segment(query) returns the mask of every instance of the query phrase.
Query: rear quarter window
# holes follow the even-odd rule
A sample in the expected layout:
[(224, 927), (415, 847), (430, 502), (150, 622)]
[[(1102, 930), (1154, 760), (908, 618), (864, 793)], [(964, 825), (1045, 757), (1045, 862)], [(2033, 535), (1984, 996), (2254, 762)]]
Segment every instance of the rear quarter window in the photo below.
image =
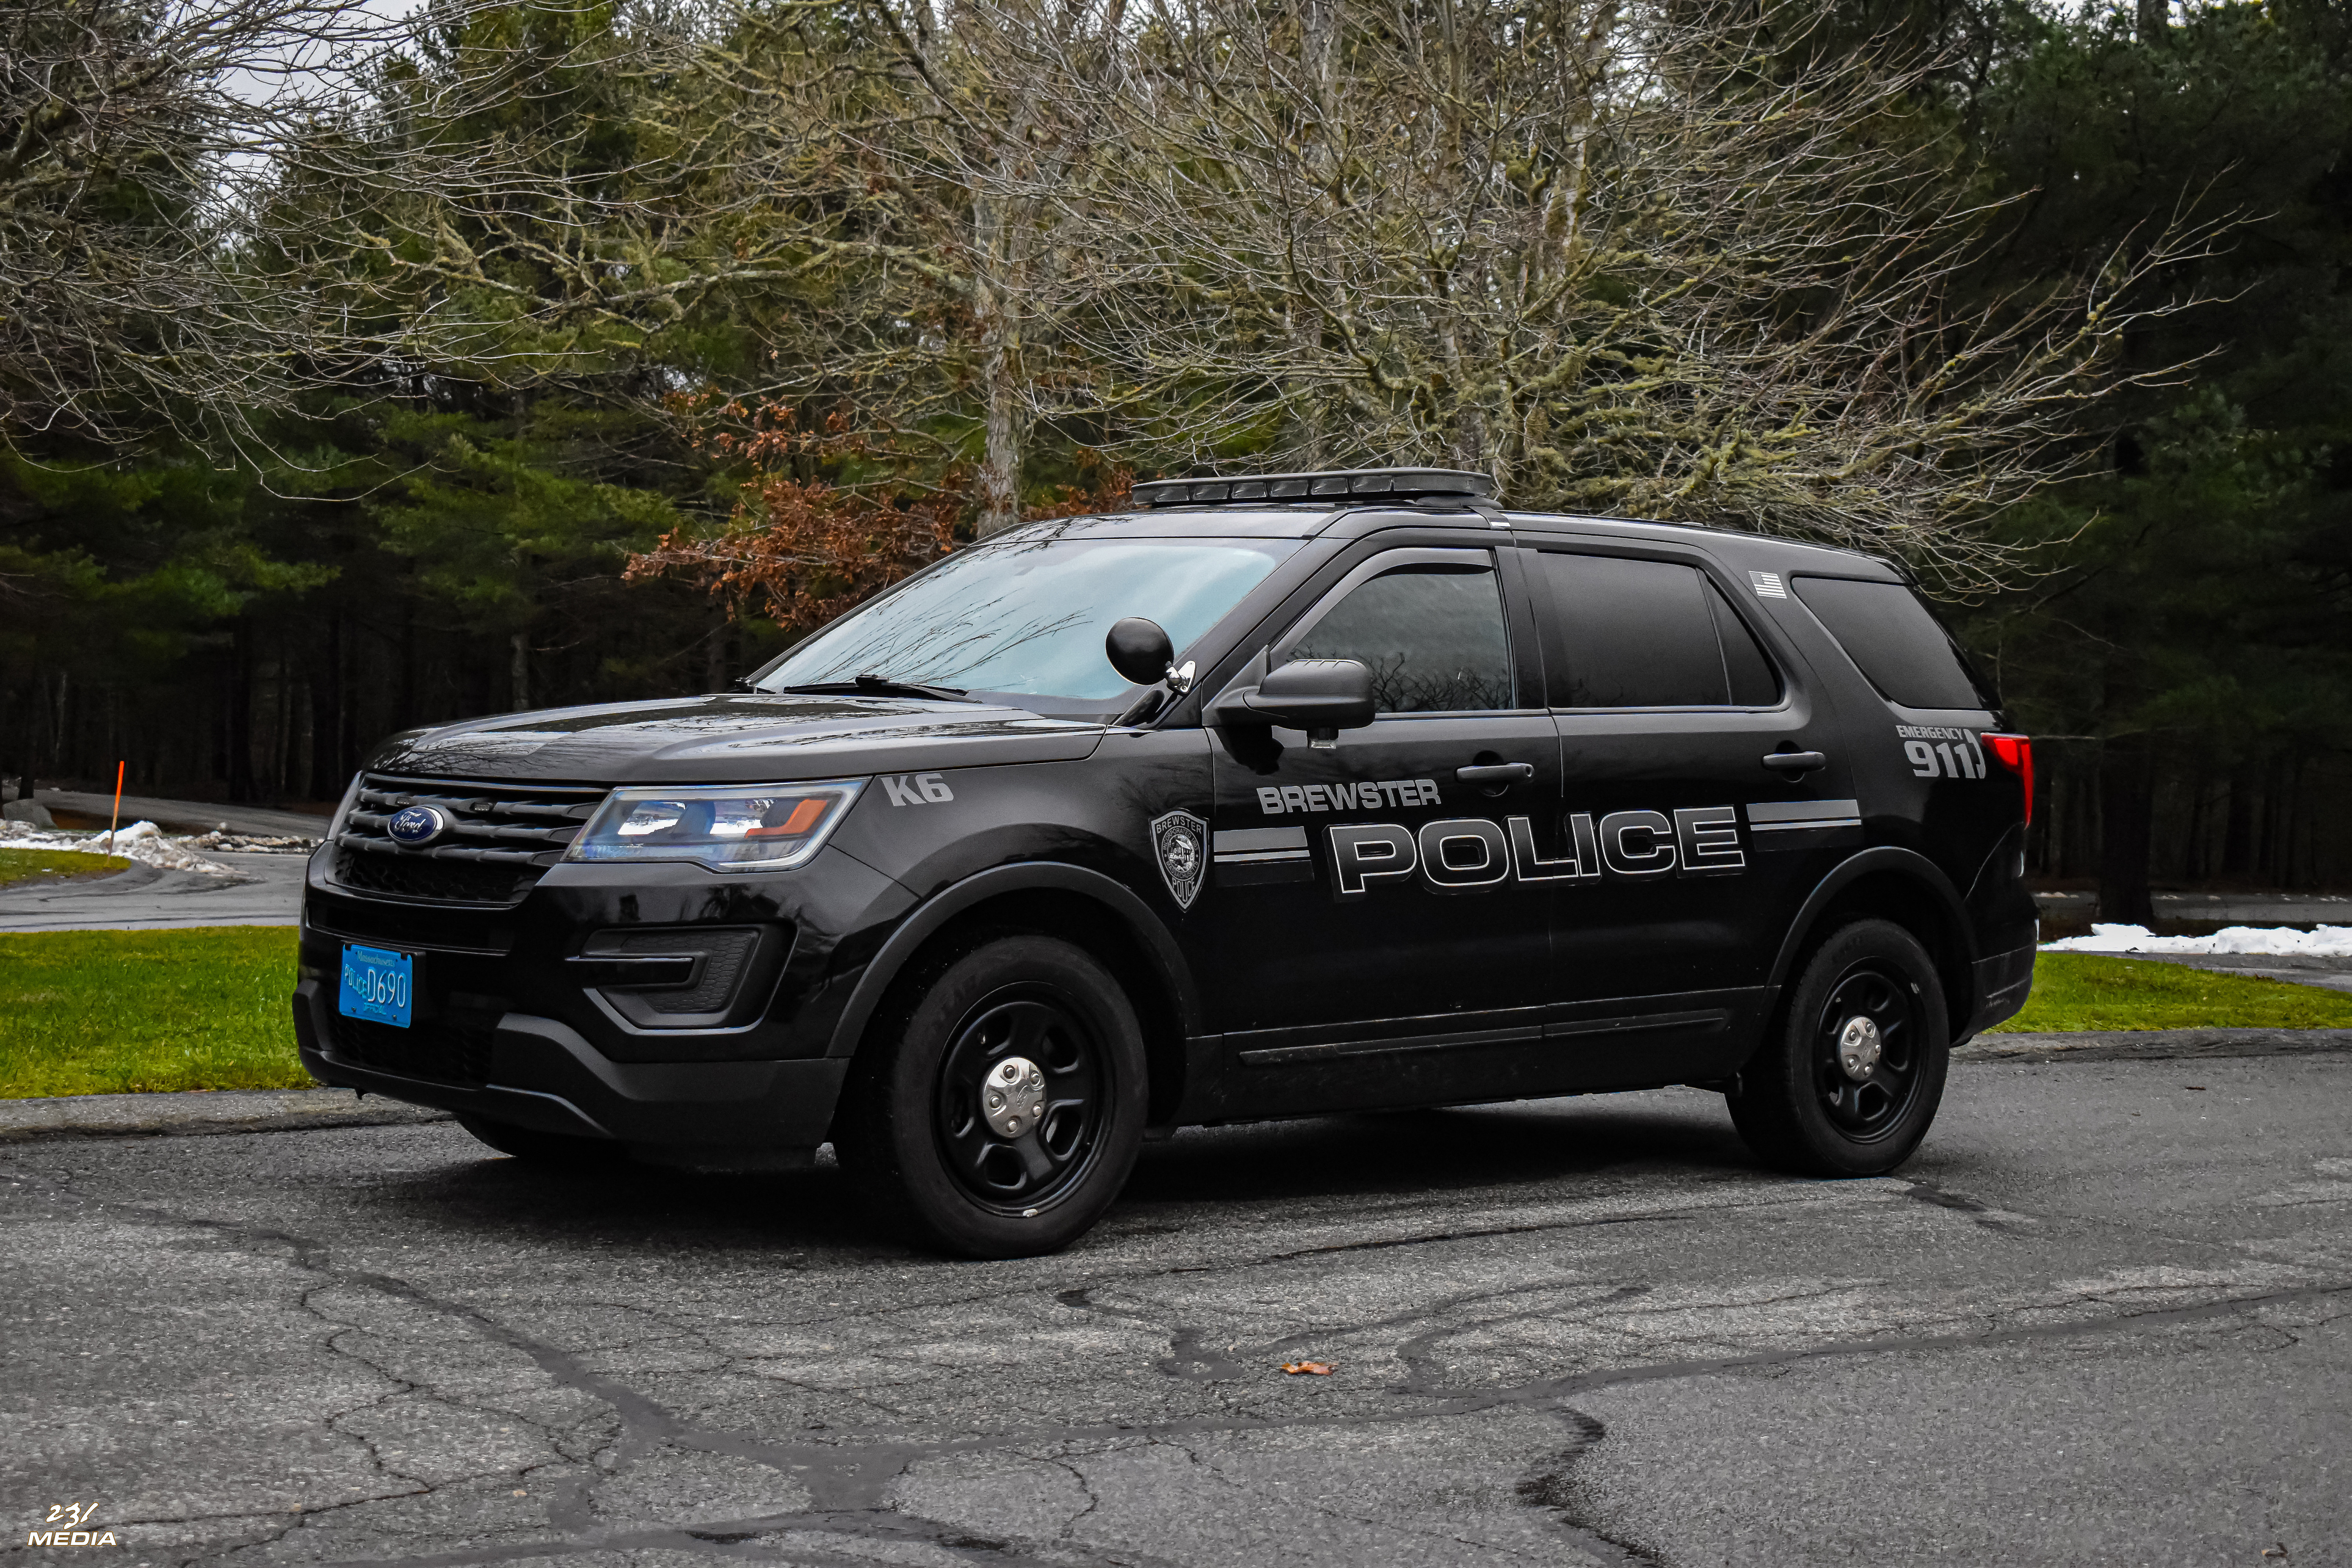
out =
[(1799, 597), (1838, 641), (1869, 681), (1889, 700), (1906, 707), (1927, 709), (1992, 709), (1998, 700), (1970, 672), (1954, 641), (1907, 586), (1898, 584), (1800, 576), (1792, 584)]

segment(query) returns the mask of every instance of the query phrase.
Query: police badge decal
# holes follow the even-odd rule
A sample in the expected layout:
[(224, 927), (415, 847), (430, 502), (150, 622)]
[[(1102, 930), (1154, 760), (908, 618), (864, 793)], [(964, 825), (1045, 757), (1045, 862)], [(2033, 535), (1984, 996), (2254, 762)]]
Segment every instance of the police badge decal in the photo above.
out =
[(1207, 823), (1187, 812), (1177, 810), (1153, 819), (1150, 827), (1157, 861), (1169, 889), (1181, 909), (1188, 911), (1200, 889), (1207, 859)]

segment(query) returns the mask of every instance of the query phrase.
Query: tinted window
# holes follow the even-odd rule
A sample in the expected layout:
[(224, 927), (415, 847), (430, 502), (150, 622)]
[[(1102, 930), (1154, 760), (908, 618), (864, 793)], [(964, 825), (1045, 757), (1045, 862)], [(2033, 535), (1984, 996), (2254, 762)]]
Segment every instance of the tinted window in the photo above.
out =
[(1720, 706), (1769, 706), (1778, 700), (1779, 684), (1769, 660), (1713, 586), (1695, 567), (1670, 563), (1545, 552), (1539, 555), (1558, 625), (1563, 668), (1554, 677), (1552, 706), (1580, 708)]
[(1505, 709), (1514, 706), (1514, 682), (1497, 580), (1492, 569), (1419, 564), (1403, 566), (1360, 584), (1316, 622), (1286, 651), (1286, 658), (1358, 658), (1373, 671), (1377, 708), (1385, 713)]
[(1771, 707), (1780, 700), (1780, 684), (1776, 671), (1752, 634), (1711, 581), (1706, 587), (1717, 630), (1733, 705), (1746, 707)]
[(1990, 695), (1978, 690), (1951, 639), (1908, 588), (1901, 584), (1799, 576), (1792, 584), (1800, 598), (1828, 628), (1875, 688), (1891, 701), (1915, 708), (1978, 709), (1991, 706)]

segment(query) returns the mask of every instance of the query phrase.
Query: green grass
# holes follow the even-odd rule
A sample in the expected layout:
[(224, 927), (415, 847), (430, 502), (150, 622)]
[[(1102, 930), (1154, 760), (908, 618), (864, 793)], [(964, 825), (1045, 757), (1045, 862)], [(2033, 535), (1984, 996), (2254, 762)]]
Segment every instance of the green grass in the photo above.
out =
[(223, 927), (159, 931), (77, 931), (0, 935), (0, 1099), (123, 1092), (312, 1087), (297, 1054), (289, 1008), (297, 965), (297, 932), (288, 927)]
[(125, 858), (99, 856), (70, 849), (0, 849), (0, 887), (26, 882), (75, 879), (111, 874), (128, 868), (132, 863)]
[[(310, 1087), (295, 1048), (289, 1000), (296, 979), (297, 933), (289, 927), (227, 927), (163, 931), (84, 931), (0, 935), (0, 1099), (101, 1093)], [(2142, 1030), (2189, 1027), (2352, 1027), (2352, 995), (2255, 977), (2088, 954), (2044, 953), (2037, 961), (2035, 989), (2027, 1007), (2000, 1031)]]
[(2022, 1012), (1991, 1032), (2052, 1032), (2214, 1027), (2352, 1028), (2352, 994), (2254, 976), (2210, 972), (2180, 965), (2080, 953), (2042, 953), (2037, 960), (2032, 994)]

